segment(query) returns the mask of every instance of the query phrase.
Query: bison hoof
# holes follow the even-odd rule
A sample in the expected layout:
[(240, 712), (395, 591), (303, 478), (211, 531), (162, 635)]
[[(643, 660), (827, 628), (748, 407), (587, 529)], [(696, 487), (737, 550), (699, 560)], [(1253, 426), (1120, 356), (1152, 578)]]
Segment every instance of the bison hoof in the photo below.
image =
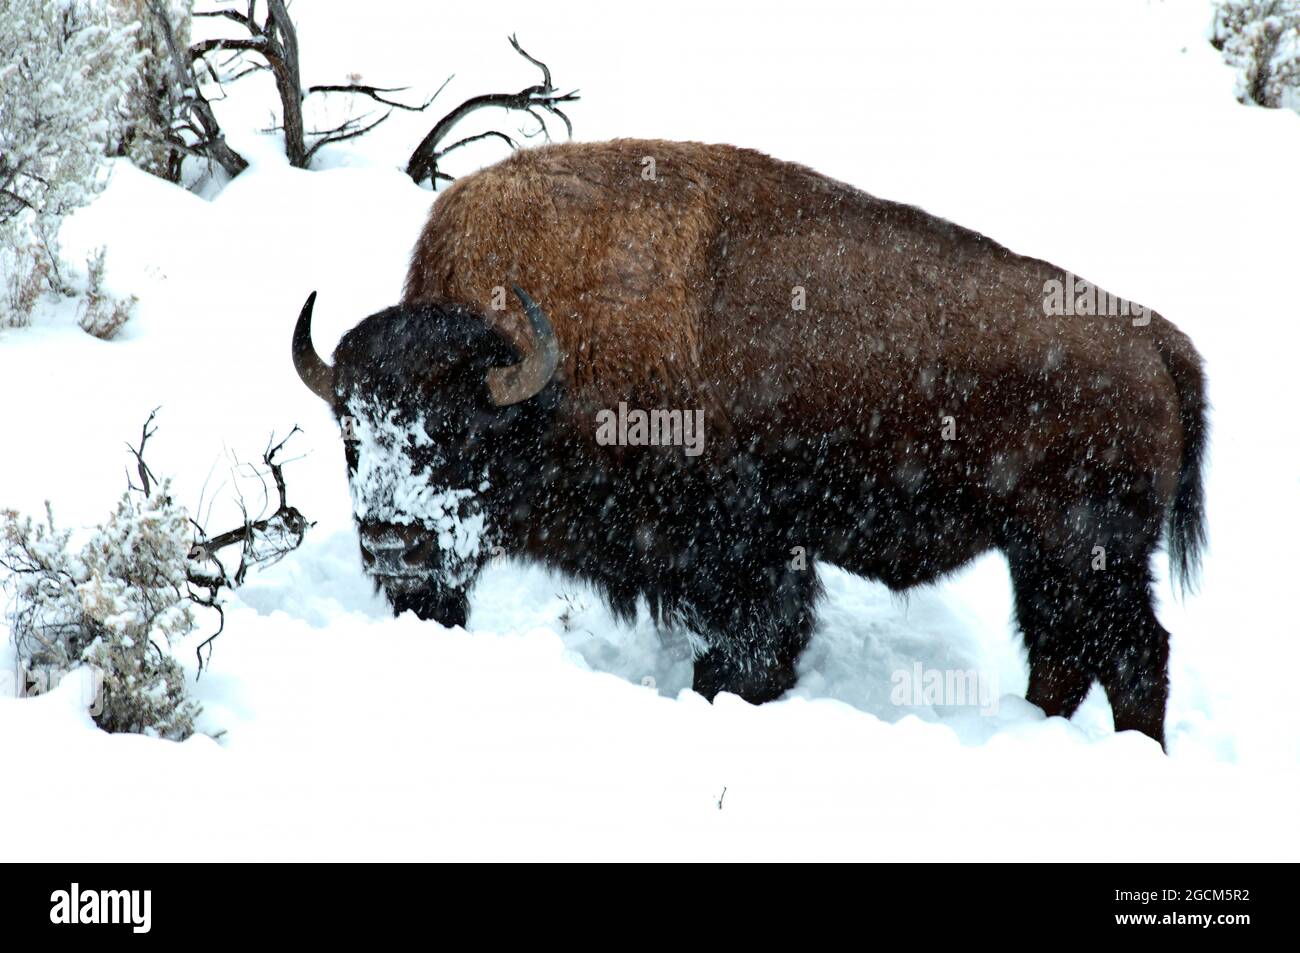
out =
[(696, 660), (692, 689), (711, 702), (720, 691), (736, 694), (751, 704), (760, 704), (778, 699), (797, 682), (793, 664), (781, 665), (766, 669), (742, 669), (724, 659), (713, 658), (711, 652)]

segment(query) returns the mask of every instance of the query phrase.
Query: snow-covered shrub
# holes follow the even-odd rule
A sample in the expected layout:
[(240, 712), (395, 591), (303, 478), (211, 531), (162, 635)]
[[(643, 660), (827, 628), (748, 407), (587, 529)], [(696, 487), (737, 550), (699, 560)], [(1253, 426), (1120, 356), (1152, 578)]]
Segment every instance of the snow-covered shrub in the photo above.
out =
[(87, 261), (87, 283), (78, 317), (79, 325), (88, 333), (102, 339), (110, 339), (117, 333), (130, 317), (138, 300), (134, 295), (124, 299), (109, 294), (103, 287), (103, 279), (105, 250), (101, 247)]
[(44, 674), (88, 666), (102, 678), (103, 695), (92, 714), (102, 728), (111, 732), (135, 732), (179, 741), (192, 734), (199, 707), (187, 694), (183, 673), (171, 653), (171, 642), (191, 632), (195, 625), (186, 574), (191, 529), (186, 512), (171, 501), (165, 481), (147, 495), (128, 491), (108, 520), (96, 529), (84, 547), (75, 553), (70, 546), (70, 532), (57, 530), (50, 512), (42, 525), (11, 511), (0, 515), (0, 565), (10, 573), (5, 583), (13, 596), (8, 617), (17, 654), (31, 684), (54, 687)]
[(1215, 47), (1222, 51), (1228, 63), (1238, 69), (1237, 97), (1240, 101), (1272, 108), (1284, 107), (1300, 111), (1300, 0), (1221, 0), (1216, 10), (1211, 39)]
[(16, 229), (12, 234), (0, 222), (0, 273), (3, 277), (3, 297), (0, 301), (0, 327), (23, 325), (50, 284), (49, 260), (35, 238)]
[(173, 142), (173, 129), (182, 122), (186, 92), (178, 81), (170, 56), (165, 33), (155, 14), (155, 9), (168, 19), (172, 35), (183, 50), (189, 47), (192, 24), (192, 3), (188, 0), (110, 0), (113, 19), (122, 24), (139, 24), (134, 36), (135, 47), (143, 56), (123, 103), (120, 140), (113, 152), (129, 158), (138, 168), (173, 182), (180, 182), (184, 153)]
[(74, 293), (60, 269), (58, 235), (63, 216), (88, 202), (102, 186), (105, 154), (120, 136), (120, 117), (144, 55), (136, 46), (134, 25), (113, 24), (105, 6), (84, 0), (0, 0), (0, 179), (0, 270), (7, 292), (0, 303), (0, 327), (26, 325), (35, 302), (29, 292), (32, 279), (37, 275), (51, 291)]

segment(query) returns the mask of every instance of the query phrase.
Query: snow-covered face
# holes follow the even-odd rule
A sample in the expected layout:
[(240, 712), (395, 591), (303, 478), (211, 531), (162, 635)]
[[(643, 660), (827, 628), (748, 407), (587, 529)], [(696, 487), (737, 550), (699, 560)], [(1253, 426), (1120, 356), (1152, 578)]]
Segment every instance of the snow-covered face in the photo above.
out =
[(466, 624), (468, 608), (467, 594), (484, 563), (504, 545), (521, 545), (520, 519), (531, 512), (519, 496), (532, 475), (542, 470), (545, 430), (559, 398), (558, 388), (521, 396), (520, 387), (546, 386), (558, 359), (548, 321), (522, 291), (517, 291), (546, 347), (537, 344), (532, 364), (477, 311), (455, 304), (418, 303), (394, 306), (369, 316), (341, 338), (331, 367), (310, 344), (313, 295), (306, 301), (294, 331), (292, 358), (301, 381), (331, 406), (344, 438), (351, 498), (365, 568), (399, 614), (407, 610), (449, 626)]
[(345, 442), (353, 515), (358, 527), (364, 566), (399, 613), (408, 609), (446, 625), (465, 625), (467, 610), (466, 593), (492, 548), (484, 495), (489, 488), (487, 465), (475, 456), (475, 430), (453, 413), (397, 408), (361, 393), (345, 398), (340, 421)]

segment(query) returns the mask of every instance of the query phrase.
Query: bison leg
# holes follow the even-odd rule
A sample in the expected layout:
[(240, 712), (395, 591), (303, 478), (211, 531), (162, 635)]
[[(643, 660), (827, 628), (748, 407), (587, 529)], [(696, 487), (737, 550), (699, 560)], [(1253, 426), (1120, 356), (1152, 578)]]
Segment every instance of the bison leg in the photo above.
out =
[(1071, 717), (1086, 696), (1093, 681), (1093, 674), (1088, 668), (1050, 644), (1046, 645), (1039, 642), (1029, 648), (1030, 672), (1029, 684), (1026, 697), (1029, 702), (1039, 707), (1049, 716)]
[(1049, 716), (1071, 717), (1085, 697), (1094, 679), (1094, 672), (1085, 657), (1086, 648), (1077, 638), (1069, 620), (1075, 593), (1069, 585), (1063, 585), (1064, 570), (1034, 558), (1009, 556), (1014, 590), (1016, 619), (1028, 652), (1030, 672), (1027, 700), (1040, 708)]
[(1098, 678), (1105, 689), (1112, 708), (1116, 731), (1137, 730), (1165, 745), (1164, 724), (1168, 694), (1169, 633), (1158, 623), (1148, 595), (1143, 606), (1134, 608), (1141, 622), (1130, 629), (1127, 638), (1116, 641), (1098, 668)]
[(693, 689), (710, 700), (719, 692), (731, 692), (754, 704), (775, 700), (792, 687), (797, 679), (796, 664), (809, 640), (815, 620), (815, 603), (821, 589), (812, 564), (799, 570), (783, 567), (719, 574), (711, 584), (702, 585), (691, 596), (683, 614), (689, 625), (708, 643), (709, 649), (695, 659)]
[(1108, 568), (1095, 568), (1092, 559), (1081, 559), (1073, 565), (1051, 559), (1011, 559), (1017, 620), (1028, 649), (1031, 672), (1027, 699), (1050, 715), (1071, 716), (1086, 695), (1094, 679), (1100, 681), (1110, 701), (1117, 731), (1135, 729), (1164, 744), (1163, 726), (1167, 696), (1168, 634), (1154, 617), (1147, 550), (1129, 554), (1115, 553)]
[(1137, 730), (1165, 745), (1164, 726), (1168, 693), (1169, 634), (1159, 623), (1154, 610), (1148, 553), (1143, 552), (1140, 557), (1097, 574), (1100, 586), (1094, 586), (1093, 608), (1086, 614), (1096, 641), (1094, 670), (1110, 701), (1116, 731)]

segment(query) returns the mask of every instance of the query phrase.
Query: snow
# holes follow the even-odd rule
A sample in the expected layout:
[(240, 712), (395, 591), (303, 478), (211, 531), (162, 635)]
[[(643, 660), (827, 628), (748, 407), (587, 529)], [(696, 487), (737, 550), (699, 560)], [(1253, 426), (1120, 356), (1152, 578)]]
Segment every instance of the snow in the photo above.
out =
[[(1212, 12), (1207, 2), (903, 3), (748, 5), (744, 14), (668, 1), (650, 15), (592, 3), (561, 18), (534, 4), (427, 6), (318, 0), (298, 9), (305, 83), (337, 81), (353, 70), (377, 85), (452, 83), (438, 103), (534, 81), (504, 40), (511, 32), (584, 97), (570, 113), (584, 140), (624, 135), (734, 142), (807, 164), (883, 197), (917, 204), (1159, 310), (1188, 332), (1208, 361), (1213, 433), (1207, 483), (1211, 541), (1200, 592), (1179, 601), (1161, 573), (1161, 620), (1173, 634), (1167, 757), (1150, 738), (1112, 731), (1106, 698), (1096, 689), (1073, 720), (1048, 719), (1022, 699), (1027, 679), (1003, 560), (987, 557), (943, 584), (901, 596), (826, 566), (820, 625), (787, 698), (758, 708), (726, 694), (710, 705), (691, 691), (687, 637), (614, 622), (591, 592), (540, 569), (494, 559), (472, 595), (469, 632), (391, 614), (361, 572), (339, 432), (326, 407), (297, 381), (288, 358), (292, 325), (306, 294), (318, 289), (314, 336), (323, 353), (357, 320), (397, 300), (410, 249), (433, 199), (399, 170), (431, 118), (398, 114), (368, 138), (323, 150), (314, 171), (289, 169), (274, 137), (263, 135), (270, 99), (259, 77), (234, 86), (219, 115), (250, 169), (224, 188), (189, 194), (117, 161), (104, 194), (68, 221), (61, 240), (69, 262), (105, 245), (108, 290), (139, 296), (138, 314), (111, 343), (78, 330), (73, 305), (47, 307), (31, 329), (0, 332), (0, 396), (5, 451), (0, 503), (38, 517), (49, 498), (61, 525), (85, 531), (106, 518), (124, 487), (127, 452), (149, 410), (162, 405), (149, 462), (213, 528), (238, 524), (229, 454), (256, 461), (270, 434), (300, 424), (286, 471), (291, 502), (317, 524), (299, 551), (251, 579), (231, 602), (208, 669), (192, 687), (205, 707), (199, 735), (181, 744), (98, 731), (84, 710), (85, 672), (41, 698), (0, 697), (0, 750), (8, 771), (0, 813), (112, 818), (92, 827), (12, 824), (0, 840), (0, 859), (440, 858), (1295, 859), (1300, 853), (1300, 727), (1289, 677), (1300, 669), (1292, 587), (1300, 569), (1300, 447), (1292, 437), (1294, 221), (1300, 209), (1300, 116), (1238, 105), (1233, 72), (1205, 39)], [(998, 692), (993, 705), (896, 705), (894, 673), (973, 671)], [(450, 171), (462, 173), (501, 156), (500, 143), (466, 148)]]

